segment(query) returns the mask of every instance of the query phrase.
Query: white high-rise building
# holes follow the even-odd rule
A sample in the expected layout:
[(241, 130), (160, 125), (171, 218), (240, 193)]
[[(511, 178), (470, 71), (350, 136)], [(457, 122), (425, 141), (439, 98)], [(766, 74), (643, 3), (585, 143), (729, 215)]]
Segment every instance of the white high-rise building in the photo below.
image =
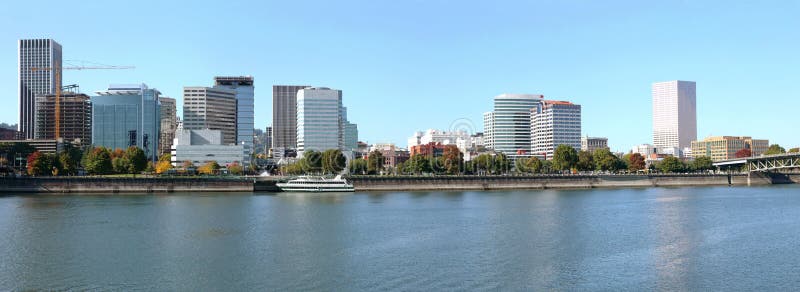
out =
[(691, 142), (697, 139), (696, 104), (696, 83), (691, 81), (669, 81), (663, 82), (653, 83), (652, 87), (653, 107), (653, 145), (659, 149), (674, 148), (684, 149), (683, 148), (691, 147)]
[(528, 153), (531, 149), (531, 109), (535, 108), (544, 97), (543, 95), (520, 94), (502, 94), (494, 97), (494, 110), (484, 114), (484, 129), (486, 146), (496, 151), (504, 154), (513, 159), (531, 155)]
[(555, 149), (560, 145), (567, 145), (573, 147), (576, 151), (581, 149), (581, 106), (567, 101), (555, 101), (545, 100), (540, 102), (539, 106), (531, 110), (531, 155), (547, 159), (552, 159)]
[(344, 149), (344, 125), (342, 115), (342, 91), (323, 87), (310, 87), (297, 91), (297, 145), (298, 157), (302, 157), (304, 151), (310, 150), (323, 151), (330, 149)]
[(33, 139), (35, 135), (35, 131), (36, 95), (40, 95), (55, 94), (56, 87), (61, 87), (61, 80), (55, 77), (61, 74), (62, 66), (62, 49), (61, 45), (51, 39), (24, 39), (18, 41), (18, 70), (19, 123), (18, 130), (24, 133), (26, 139)]

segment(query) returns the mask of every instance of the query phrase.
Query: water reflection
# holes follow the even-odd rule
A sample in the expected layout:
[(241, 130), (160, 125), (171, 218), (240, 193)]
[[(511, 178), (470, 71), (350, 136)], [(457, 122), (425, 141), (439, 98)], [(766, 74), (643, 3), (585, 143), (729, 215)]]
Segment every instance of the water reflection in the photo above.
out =
[(692, 252), (699, 239), (697, 233), (696, 219), (697, 205), (701, 203), (692, 200), (686, 189), (659, 189), (653, 208), (653, 217), (650, 226), (654, 227), (655, 239), (655, 247), (653, 251), (653, 263), (656, 273), (656, 285), (659, 290), (674, 290), (684, 291), (691, 290), (690, 275), (693, 268)]

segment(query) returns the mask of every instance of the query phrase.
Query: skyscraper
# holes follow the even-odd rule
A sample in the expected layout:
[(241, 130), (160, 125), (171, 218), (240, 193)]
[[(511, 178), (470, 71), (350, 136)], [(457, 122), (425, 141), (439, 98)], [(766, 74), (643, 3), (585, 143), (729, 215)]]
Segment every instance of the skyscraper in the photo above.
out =
[(57, 81), (56, 74), (61, 74), (62, 62), (62, 49), (61, 45), (51, 39), (26, 39), (18, 41), (18, 78), (19, 82), (18, 87), (19, 109), (19, 131), (23, 132), (26, 139), (33, 139), (35, 135), (35, 125), (36, 101), (35, 99), (37, 94), (43, 95), (55, 93), (57, 87), (61, 86), (60, 80)]
[(160, 97), (161, 107), (160, 105), (161, 118), (159, 142), (159, 156), (170, 152), (171, 147), (175, 134), (177, 128), (176, 101), (174, 98), (164, 97)]
[(222, 134), (222, 143), (227, 145), (230, 144), (242, 144), (237, 142), (237, 105), (236, 92), (231, 89), (222, 88), (196, 87), (184, 87), (183, 110), (183, 129), (188, 130), (220, 130)]
[(484, 114), (484, 130), (487, 137), (486, 141), (487, 146), (514, 159), (520, 156), (529, 156), (529, 154), (524, 154), (531, 150), (531, 110), (544, 98), (543, 95), (519, 94), (502, 94), (494, 97), (494, 111)]
[(653, 83), (652, 87), (653, 109), (653, 144), (660, 150), (666, 148), (677, 148), (681, 149), (691, 147), (691, 142), (697, 139), (696, 106), (696, 83), (691, 81), (677, 81), (672, 81)]
[(352, 123), (348, 120), (347, 113), (347, 107), (342, 107), (343, 132), (344, 146), (343, 150), (352, 151), (357, 149), (358, 137), (358, 131), (357, 124)]
[(91, 97), (92, 107), (92, 143), (97, 146), (102, 146), (113, 149), (118, 148), (124, 149), (130, 146), (136, 146), (143, 149), (149, 160), (156, 161), (158, 158), (158, 137), (160, 130), (160, 106), (158, 101), (160, 94), (158, 90), (149, 88), (144, 84), (137, 85), (110, 85), (108, 90), (97, 92), (98, 96)]
[[(61, 119), (59, 137), (67, 142), (84, 145), (92, 145), (92, 105), (89, 96), (79, 93), (65, 92), (60, 95), (60, 113)], [(55, 139), (55, 94), (48, 94), (46, 95), (37, 95), (36, 100), (36, 107), (34, 139)]]
[(567, 101), (558, 101), (542, 100), (538, 106), (531, 109), (531, 141), (532, 145), (531, 152), (532, 155), (548, 159), (552, 159), (555, 148), (561, 145), (567, 145), (572, 147), (577, 150), (581, 150), (581, 106)]
[[(253, 150), (254, 140), (254, 132), (255, 128), (254, 123), (254, 80), (252, 76), (218, 76), (214, 78), (215, 82), (214, 88), (222, 88), (234, 90), (236, 94), (236, 136), (235, 140), (237, 144), (243, 144), (245, 149), (246, 155), (249, 157)], [(250, 162), (249, 158), (242, 162), (246, 167)]]
[(299, 90), (310, 87), (306, 85), (273, 85), (272, 97), (273, 99), (272, 127), (273, 133), (272, 145), (274, 157), (279, 158), (284, 157), (284, 152), (289, 149), (296, 149), (297, 145), (297, 95)]
[(312, 87), (299, 90), (297, 94), (297, 145), (298, 157), (302, 157), (303, 152), (310, 150), (321, 151), (332, 149), (344, 149), (342, 110), (342, 91), (323, 87)]

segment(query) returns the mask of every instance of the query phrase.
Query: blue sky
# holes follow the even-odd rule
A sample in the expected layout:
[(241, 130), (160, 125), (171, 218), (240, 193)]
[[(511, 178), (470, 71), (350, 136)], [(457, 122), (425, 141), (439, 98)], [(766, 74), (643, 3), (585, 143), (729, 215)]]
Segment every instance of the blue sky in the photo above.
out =
[(800, 146), (800, 130), (797, 126), (800, 69), (800, 2), (790, 1), (618, 1), (274, 1), (231, 1), (118, 1), (10, 1), (0, 13), (0, 88), (7, 106), (0, 108), (0, 121), (17, 122), (17, 38), (52, 38), (63, 44), (65, 60), (85, 60), (105, 64), (137, 66), (136, 70), (65, 71), (64, 84), (77, 83), (85, 93), (103, 89), (110, 83), (146, 83), (179, 100), (182, 86), (211, 85), (214, 75), (253, 75), (256, 82), (256, 127), (265, 128), (271, 121), (271, 85), (276, 84), (308, 84), (342, 89), (350, 120), (359, 125), (360, 139), (369, 142), (395, 142), (403, 146), (413, 131), (431, 128), (447, 129), (472, 123), (475, 130), (482, 130), (482, 113), (491, 109), (491, 97), (501, 93), (543, 93), (546, 98), (570, 100), (583, 106), (583, 134), (608, 137), (612, 149), (628, 151), (634, 144), (651, 143), (651, 82), (679, 79), (697, 81), (698, 135), (749, 135), (787, 146)]

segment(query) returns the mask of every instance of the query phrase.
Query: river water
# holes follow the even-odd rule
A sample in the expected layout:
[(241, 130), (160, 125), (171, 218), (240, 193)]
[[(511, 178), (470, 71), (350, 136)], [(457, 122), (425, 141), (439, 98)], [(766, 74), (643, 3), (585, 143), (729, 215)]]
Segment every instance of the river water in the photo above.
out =
[(332, 195), (298, 194), (207, 194), (84, 196), (29, 195), (0, 197), (0, 290), (125, 290), (234, 291), (257, 290), (287, 291), (306, 290), (345, 291), (372, 290), (721, 290), (793, 290), (800, 286), (800, 186), (772, 186), (768, 187), (732, 187), (460, 192), (405, 192)]

